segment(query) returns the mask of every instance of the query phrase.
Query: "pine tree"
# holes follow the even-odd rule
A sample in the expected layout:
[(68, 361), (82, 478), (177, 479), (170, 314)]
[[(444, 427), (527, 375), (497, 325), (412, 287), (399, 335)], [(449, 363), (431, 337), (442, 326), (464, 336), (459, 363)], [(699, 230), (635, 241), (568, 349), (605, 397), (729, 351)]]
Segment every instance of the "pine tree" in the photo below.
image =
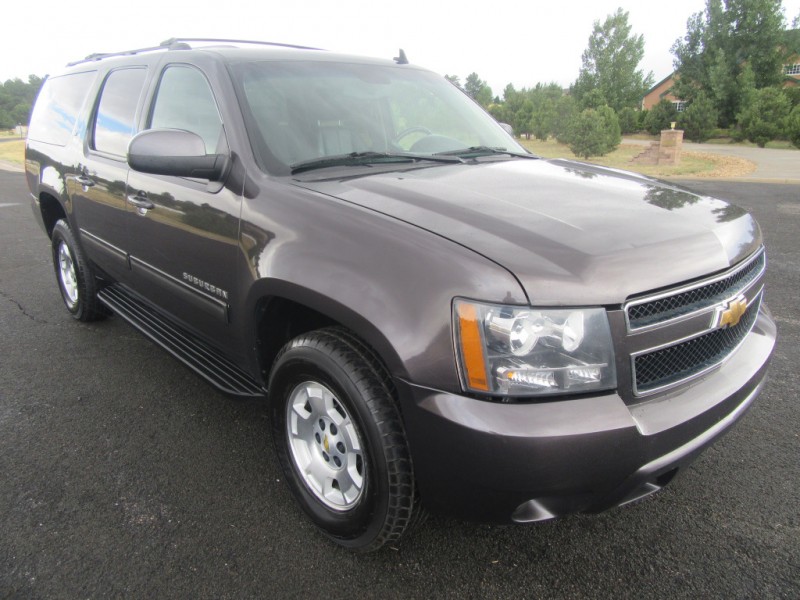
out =
[[(596, 20), (587, 48), (582, 55), (582, 66), (578, 78), (572, 87), (572, 92), (582, 107), (589, 107), (584, 101), (596, 89), (606, 104), (618, 112), (625, 107), (634, 107), (638, 106), (644, 93), (652, 84), (653, 78), (652, 73), (644, 74), (638, 67), (644, 55), (644, 39), (642, 35), (633, 35), (628, 20), (629, 13), (620, 9), (608, 16), (602, 25)], [(599, 104), (593, 100), (593, 105)]]

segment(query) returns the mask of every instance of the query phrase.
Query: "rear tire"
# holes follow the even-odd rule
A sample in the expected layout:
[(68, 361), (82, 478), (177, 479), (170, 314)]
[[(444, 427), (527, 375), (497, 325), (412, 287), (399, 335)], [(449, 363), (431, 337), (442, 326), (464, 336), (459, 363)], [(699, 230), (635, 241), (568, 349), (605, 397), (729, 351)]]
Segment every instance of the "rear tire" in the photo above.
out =
[(87, 322), (104, 318), (106, 314), (105, 310), (97, 298), (98, 285), (90, 264), (84, 256), (73, 235), (67, 221), (62, 219), (57, 222), (53, 229), (52, 238), (52, 253), (56, 277), (61, 294), (67, 309), (76, 320)]
[(352, 335), (336, 328), (328, 328), (301, 335), (288, 343), (275, 360), (269, 383), (273, 436), (278, 456), (292, 492), (306, 513), (320, 530), (337, 543), (349, 549), (366, 552), (376, 550), (388, 542), (397, 542), (410, 525), (417, 506), (412, 465), (399, 412), (389, 379), (368, 348)]

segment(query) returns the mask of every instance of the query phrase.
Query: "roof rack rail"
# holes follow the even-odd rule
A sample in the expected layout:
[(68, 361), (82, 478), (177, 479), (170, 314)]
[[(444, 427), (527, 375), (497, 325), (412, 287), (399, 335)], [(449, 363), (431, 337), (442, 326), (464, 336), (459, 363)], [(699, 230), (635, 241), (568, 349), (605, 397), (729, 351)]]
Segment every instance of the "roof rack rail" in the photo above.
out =
[(171, 38), (162, 42), (162, 45), (169, 45), (188, 42), (215, 43), (231, 43), (250, 44), (271, 46), (305, 50), (323, 50), (320, 48), (298, 45), (265, 41), (217, 38)]
[(183, 43), (172, 43), (172, 40), (167, 40), (159, 45), (110, 53), (94, 53), (87, 56), (83, 59), (68, 63), (67, 66), (72, 66), (87, 62), (98, 61), (107, 58), (118, 56), (123, 56), (134, 55), (142, 53), (163, 50), (180, 50), (191, 49), (190, 45)]
[(229, 43), (252, 44), (307, 50), (322, 50), (319, 48), (272, 42), (249, 40), (226, 39), (216, 38), (171, 38), (162, 42), (157, 46), (153, 46), (110, 53), (93, 53), (80, 60), (69, 62), (66, 66), (74, 66), (83, 63), (97, 61), (112, 57), (134, 55), (142, 53), (164, 50), (187, 50), (192, 48), (187, 42), (216, 43)]

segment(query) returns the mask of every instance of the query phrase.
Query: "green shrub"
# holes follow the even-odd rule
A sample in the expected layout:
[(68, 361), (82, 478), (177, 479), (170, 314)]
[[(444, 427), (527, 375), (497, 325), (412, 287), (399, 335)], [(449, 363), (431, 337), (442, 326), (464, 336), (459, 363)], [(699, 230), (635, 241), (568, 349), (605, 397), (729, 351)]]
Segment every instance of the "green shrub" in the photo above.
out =
[(718, 119), (718, 114), (714, 106), (713, 101), (706, 96), (702, 91), (696, 97), (684, 111), (678, 115), (678, 124), (679, 128), (684, 130), (685, 138), (699, 143), (707, 141), (712, 135)]
[(619, 144), (621, 140), (619, 121), (615, 112), (609, 106), (603, 106), (596, 109), (586, 109), (574, 119), (569, 129), (569, 147), (576, 156), (587, 158), (594, 156), (602, 156), (614, 150)]
[(620, 111), (618, 115), (620, 127), (622, 134), (630, 134), (635, 133), (640, 130), (639, 123), (639, 111), (629, 107), (625, 107)]
[(555, 113), (552, 122), (552, 128), (551, 133), (560, 143), (569, 144), (569, 137), (572, 122), (576, 119), (579, 113), (575, 99), (571, 96), (564, 95), (557, 100), (555, 106)]
[(784, 88), (783, 91), (786, 95), (790, 102), (793, 107), (800, 105), (800, 85), (796, 85), (796, 86)]
[(791, 110), (791, 103), (788, 97), (780, 88), (764, 88), (757, 91), (750, 102), (737, 116), (738, 123), (745, 137), (763, 148), (769, 140), (786, 137), (786, 122)]
[(530, 124), (530, 129), (535, 138), (543, 141), (547, 140), (553, 128), (553, 123), (556, 117), (556, 102), (552, 99), (547, 97), (539, 99), (532, 114)]
[(677, 110), (672, 102), (666, 100), (662, 100), (651, 108), (645, 119), (644, 128), (650, 135), (657, 135), (663, 130), (670, 129), (671, 122), (677, 121)]
[(620, 123), (615, 110), (609, 106), (602, 106), (597, 109), (599, 117), (604, 121), (604, 128), (606, 132), (607, 142), (609, 148), (608, 152), (615, 150), (620, 144), (622, 139)]
[(637, 131), (645, 131), (645, 125), (647, 118), (649, 114), (649, 110), (645, 109), (638, 112)]
[(792, 110), (787, 120), (787, 126), (786, 128), (788, 136), (794, 146), (800, 148), (800, 105), (796, 105)]

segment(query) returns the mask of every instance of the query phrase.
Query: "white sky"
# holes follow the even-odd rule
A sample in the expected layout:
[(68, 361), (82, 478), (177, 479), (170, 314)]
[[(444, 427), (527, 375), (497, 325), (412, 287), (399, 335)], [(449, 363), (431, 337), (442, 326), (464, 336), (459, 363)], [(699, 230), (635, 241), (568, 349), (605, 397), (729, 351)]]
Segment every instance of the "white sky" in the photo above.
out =
[[(498, 1), (408, 0), (229, 0), (178, 2), (171, 0), (5, 0), (2, 11), (6, 17), (0, 31), (0, 82), (17, 76), (26, 81), (29, 74), (44, 75), (93, 52), (111, 52), (154, 45), (174, 36), (250, 39), (308, 45), (346, 53), (392, 58), (402, 46), (411, 62), (443, 74), (456, 74), (464, 80), (473, 70), (488, 82), (497, 96), (510, 81), (518, 88), (554, 81), (566, 87), (576, 79), (595, 19), (602, 21), (619, 6), (628, 11), (634, 33), (645, 35), (645, 56), (639, 68), (653, 72), (656, 82), (672, 72), (671, 44), (685, 34), (687, 18), (704, 8), (705, 0), (502, 0)], [(800, 0), (783, 0), (788, 24), (800, 13)]]

